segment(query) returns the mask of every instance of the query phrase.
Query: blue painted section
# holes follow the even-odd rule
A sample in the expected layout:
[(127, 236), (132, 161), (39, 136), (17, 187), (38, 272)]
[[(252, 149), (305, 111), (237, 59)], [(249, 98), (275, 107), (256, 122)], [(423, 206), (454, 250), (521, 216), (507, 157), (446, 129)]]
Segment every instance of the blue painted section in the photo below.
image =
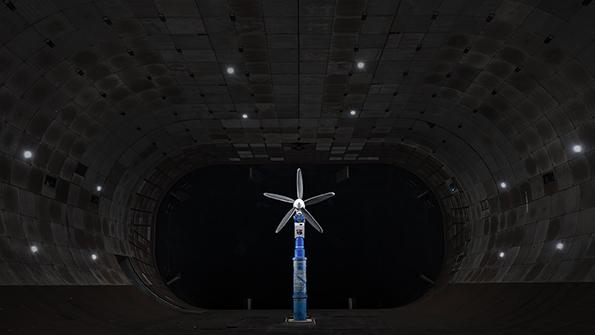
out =
[(294, 218), (295, 223), (296, 222), (303, 222), (301, 223), (305, 222), (305, 219), (302, 213), (296, 213), (293, 218)]
[[(307, 287), (306, 264), (307, 260), (304, 247), (304, 239), (301, 235), (295, 238), (295, 245), (293, 263), (293, 319), (297, 321), (304, 321), (307, 317)], [(294, 218), (295, 222), (299, 222), (303, 223), (304, 221), (303, 215), (300, 214), (295, 214)]]

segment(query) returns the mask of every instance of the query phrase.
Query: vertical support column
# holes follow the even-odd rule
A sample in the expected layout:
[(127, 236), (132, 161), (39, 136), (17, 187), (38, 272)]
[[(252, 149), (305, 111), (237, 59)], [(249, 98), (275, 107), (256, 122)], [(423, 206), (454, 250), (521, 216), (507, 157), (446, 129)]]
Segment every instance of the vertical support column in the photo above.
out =
[(294, 272), (293, 273), (293, 307), (294, 313), (293, 317), (295, 321), (304, 321), (307, 317), (307, 288), (306, 265), (307, 258), (305, 256), (305, 251), (303, 247), (303, 237), (298, 237), (295, 242), (296, 243), (293, 261)]
[(307, 318), (307, 287), (306, 264), (307, 260), (304, 247), (304, 218), (300, 211), (294, 217), (295, 241), (295, 245), (293, 263), (293, 319), (296, 321), (305, 321)]

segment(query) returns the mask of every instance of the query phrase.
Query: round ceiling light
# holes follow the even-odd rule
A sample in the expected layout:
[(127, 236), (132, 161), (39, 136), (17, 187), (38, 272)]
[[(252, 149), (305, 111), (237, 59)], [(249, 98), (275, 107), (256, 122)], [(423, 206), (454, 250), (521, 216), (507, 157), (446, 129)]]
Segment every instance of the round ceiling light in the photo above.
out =
[(573, 152), (577, 153), (581, 153), (583, 150), (583, 149), (582, 145), (576, 144), (572, 147)]

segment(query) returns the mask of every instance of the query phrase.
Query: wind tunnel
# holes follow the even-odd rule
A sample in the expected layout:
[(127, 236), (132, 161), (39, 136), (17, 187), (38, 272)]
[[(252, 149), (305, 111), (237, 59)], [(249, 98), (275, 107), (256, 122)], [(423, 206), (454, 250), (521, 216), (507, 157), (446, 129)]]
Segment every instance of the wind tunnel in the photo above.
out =
[[(30, 334), (239, 333), (285, 332), (279, 325), (288, 312), (282, 309), (218, 310), (243, 304), (245, 297), (272, 308), (280, 302), (259, 300), (257, 290), (236, 292), (218, 306), (200, 290), (186, 296), (180, 287), (188, 274), (161, 252), (160, 229), (174, 226), (157, 224), (163, 200), (182, 178), (199, 169), (220, 166), (308, 166), (382, 164), (410, 171), (429, 189), (441, 211), (443, 254), (439, 271), (414, 267), (432, 281), (408, 297), (389, 296), (399, 288), (386, 289), (391, 272), (376, 272), (379, 291), (334, 293), (320, 278), (316, 333), (344, 332), (495, 334), (594, 334), (595, 228), (595, 65), (595, 7), (592, 1), (395, 1), (391, 0), (345, 1), (211, 1), (119, 0), (94, 2), (6, 0), (0, 6), (0, 333)], [(344, 245), (327, 242), (344, 235), (339, 231), (320, 236), (309, 232), (312, 261), (321, 263)], [(257, 224), (269, 242), (288, 248), (284, 235), (268, 238), (277, 218)], [(286, 264), (284, 248), (261, 259)], [(354, 311), (341, 307), (348, 293), (357, 297)], [(328, 230), (346, 226), (326, 217), (322, 222)], [(231, 253), (242, 249), (239, 239), (226, 245)], [(400, 263), (404, 254), (387, 254)]]

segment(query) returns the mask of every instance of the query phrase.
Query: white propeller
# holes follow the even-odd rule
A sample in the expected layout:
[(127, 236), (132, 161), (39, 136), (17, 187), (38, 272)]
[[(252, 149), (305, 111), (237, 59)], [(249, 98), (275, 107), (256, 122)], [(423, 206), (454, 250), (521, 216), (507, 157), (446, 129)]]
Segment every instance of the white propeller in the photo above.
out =
[(318, 232), (323, 233), (323, 229), (313, 216), (305, 209), (306, 205), (312, 205), (328, 199), (334, 196), (335, 192), (329, 192), (312, 197), (302, 201), (303, 193), (303, 180), (301, 171), (298, 167), (296, 175), (296, 181), (297, 199), (292, 199), (282, 195), (271, 193), (264, 193), (264, 196), (269, 198), (287, 203), (292, 203), (293, 207), (288, 211), (279, 224), (275, 232), (276, 233), (282, 230), (291, 217), (297, 212), (301, 212), (304, 216), (307, 222), (311, 224)]

